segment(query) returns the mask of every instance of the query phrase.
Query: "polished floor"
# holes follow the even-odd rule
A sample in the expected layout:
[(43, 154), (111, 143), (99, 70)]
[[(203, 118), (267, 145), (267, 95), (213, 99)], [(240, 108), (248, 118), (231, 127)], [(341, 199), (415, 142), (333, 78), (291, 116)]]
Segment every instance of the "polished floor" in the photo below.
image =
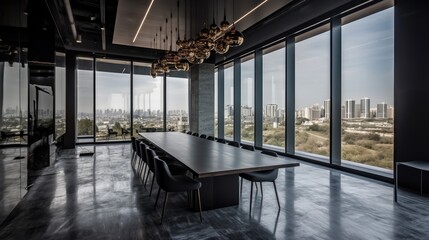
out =
[[(279, 212), (272, 185), (268, 183), (263, 187), (263, 196), (257, 191), (251, 214), (249, 214), (249, 205), (250, 185), (245, 182), (240, 205), (231, 207), (203, 212), (204, 221), (200, 224), (198, 213), (188, 211), (186, 193), (170, 194), (166, 218), (163, 226), (159, 226), (162, 202), (156, 211), (153, 207), (156, 195), (148, 196), (149, 191), (140, 182), (133, 172), (129, 160), (131, 155), (129, 143), (80, 147), (75, 150), (63, 150), (57, 157), (55, 164), (44, 171), (12, 213), (0, 227), (0, 239), (366, 239), (429, 239), (429, 199), (407, 194), (401, 194), (398, 205), (393, 202), (393, 189), (391, 185), (348, 174), (338, 171), (304, 163), (294, 169), (281, 170), (277, 183), (281, 204)], [(78, 157), (80, 151), (95, 151), (94, 157)]]

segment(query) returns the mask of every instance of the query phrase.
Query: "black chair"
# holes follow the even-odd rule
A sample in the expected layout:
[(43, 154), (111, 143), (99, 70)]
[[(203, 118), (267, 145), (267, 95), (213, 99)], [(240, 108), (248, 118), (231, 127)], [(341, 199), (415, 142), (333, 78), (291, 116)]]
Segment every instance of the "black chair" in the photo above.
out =
[(110, 136), (114, 135), (116, 138), (118, 133), (119, 132), (113, 131), (113, 128), (112, 130), (109, 126), (108, 129), (108, 138), (110, 141)]
[[(260, 182), (261, 192), (262, 195), (262, 182), (272, 182), (273, 184), (277, 200), (278, 206), (280, 209), (280, 204), (278, 195), (275, 182), (278, 176), (278, 169), (271, 169), (273, 170), (256, 171), (258, 172), (242, 173), (238, 175), (242, 178), (241, 181), (241, 190), (242, 192), (243, 179), (245, 179), (251, 182), (251, 189), (250, 202), (249, 215), (251, 212), (252, 205), (253, 189), (253, 185), (254, 181), (255, 183)], [(269, 155), (274, 157), (278, 157), (277, 153), (272, 151), (263, 151), (260, 153)]]
[(121, 128), (121, 135), (124, 140), (126, 136), (126, 135), (130, 134), (130, 130), (129, 129)]
[(168, 160), (159, 157), (153, 149), (147, 148), (146, 151), (148, 167), (149, 167), (149, 171), (146, 178), (145, 184), (146, 186), (147, 179), (151, 171), (153, 174), (149, 196), (151, 196), (152, 191), (153, 187), (153, 183), (155, 182), (155, 170), (154, 165), (155, 157), (157, 157), (167, 163), (169, 169), (171, 174), (174, 175), (183, 175), (187, 173), (187, 169), (186, 168), (181, 166), (174, 163), (168, 163)]
[(224, 143), (225, 145), (226, 141), (227, 140), (220, 138), (218, 138), (216, 141), (220, 143)]
[(185, 175), (173, 176), (170, 172), (168, 167), (166, 163), (155, 156), (155, 174), (157, 182), (159, 187), (155, 204), (155, 208), (156, 208), (160, 193), (161, 189), (165, 191), (165, 195), (161, 218), (161, 226), (163, 221), (163, 220), (169, 192), (182, 192), (197, 191), (198, 203), (200, 218), (201, 223), (202, 221), (201, 202), (199, 189), (201, 188), (202, 184), (198, 181), (191, 178)]
[(192, 136), (197, 136), (198, 138), (199, 134), (195, 132), (196, 133), (192, 133)]
[(207, 139), (213, 141), (216, 139), (212, 136), (208, 136)]
[(240, 144), (237, 142), (233, 141), (229, 141), (228, 144), (228, 145), (236, 147), (240, 147)]
[(241, 148), (246, 150), (255, 151), (255, 150), (254, 146), (246, 145), (242, 145)]
[(134, 162), (136, 155), (136, 139), (135, 137), (131, 137), (132, 154), (131, 161), (132, 166), (134, 166)]
[(191, 131), (187, 131), (186, 134), (191, 135), (192, 135), (192, 132)]
[(206, 139), (207, 137), (207, 135), (206, 134), (202, 134), (201, 133), (200, 138), (202, 138)]

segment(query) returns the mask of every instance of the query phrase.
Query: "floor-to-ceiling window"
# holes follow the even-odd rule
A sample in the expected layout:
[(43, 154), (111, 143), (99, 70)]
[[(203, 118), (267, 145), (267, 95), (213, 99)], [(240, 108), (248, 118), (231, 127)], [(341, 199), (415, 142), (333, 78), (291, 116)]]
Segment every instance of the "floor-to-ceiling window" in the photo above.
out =
[(214, 136), (217, 137), (218, 137), (218, 69), (215, 69), (214, 76)]
[(224, 138), (232, 140), (234, 137), (233, 131), (234, 129), (234, 76), (233, 63), (229, 63), (224, 66)]
[(77, 57), (77, 91), (76, 95), (77, 99), (77, 122), (76, 126), (77, 130), (77, 142), (94, 142), (94, 110), (93, 106), (94, 98), (94, 79), (93, 58)]
[(167, 77), (166, 101), (167, 113), (167, 131), (176, 131), (183, 132), (189, 130), (189, 93), (189, 81), (186, 73), (182, 72), (177, 72), (175, 73), (170, 73)]
[(127, 61), (123, 61), (107, 59), (97, 59), (96, 64), (96, 85), (95, 83), (96, 93), (95, 99), (96, 107), (95, 121), (96, 137), (96, 141), (105, 141), (129, 139), (131, 135), (126, 133), (130, 131), (131, 124), (130, 121), (130, 78), (131, 63)]
[(328, 162), (330, 139), (330, 48), (330, 27), (329, 24), (299, 35), (295, 37), (295, 154), (311, 155), (315, 157), (321, 157)]
[(66, 125), (65, 105), (66, 89), (65, 84), (66, 84), (65, 61), (65, 53), (56, 52), (56, 56), (55, 59), (56, 63), (55, 72), (55, 137), (57, 138), (64, 134)]
[(254, 87), (254, 75), (255, 77), (254, 69), (255, 65), (254, 60), (254, 55), (252, 54), (242, 58), (241, 61), (241, 77), (240, 81), (241, 87), (241, 110), (240, 108), (241, 116), (241, 141), (246, 142), (254, 142), (254, 98), (255, 94)]
[(262, 134), (264, 146), (275, 147), (281, 147), (284, 152), (285, 142), (285, 67), (285, 43), (280, 43), (263, 50), (263, 130)]
[(393, 132), (394, 122), (393, 115), (394, 109), (393, 94), (394, 72), (394, 8), (390, 7), (381, 11), (369, 9), (353, 14), (342, 19), (342, 130), (341, 156), (344, 164), (353, 162), (392, 170), (393, 162)]
[(154, 79), (150, 74), (150, 63), (144, 63), (134, 62), (133, 65), (134, 68), (133, 75), (133, 136), (140, 132), (163, 131), (164, 122), (163, 117), (163, 90), (164, 92), (163, 83), (163, 76), (158, 76)]

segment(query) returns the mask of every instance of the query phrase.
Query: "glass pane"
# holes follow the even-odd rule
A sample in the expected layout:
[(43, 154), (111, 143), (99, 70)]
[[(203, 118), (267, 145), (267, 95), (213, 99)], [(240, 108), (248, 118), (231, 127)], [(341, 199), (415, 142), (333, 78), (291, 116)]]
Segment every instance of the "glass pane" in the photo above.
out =
[(77, 60), (77, 120), (77, 142), (94, 142), (94, 117), (93, 104), (94, 100), (93, 89), (94, 84), (93, 73), (93, 58), (84, 58), (78, 57)]
[(214, 136), (217, 137), (218, 137), (218, 71), (219, 70), (215, 69), (214, 78)]
[(254, 142), (254, 56), (252, 55), (241, 60), (241, 140), (245, 142)]
[(130, 62), (105, 59), (97, 59), (96, 84), (96, 141), (126, 140), (130, 138), (130, 72), (131, 67)]
[(264, 49), (263, 56), (263, 145), (266, 146), (278, 148), (279, 151), (284, 151), (285, 145), (285, 65), (285, 47), (283, 42), (270, 48)]
[(234, 82), (234, 75), (233, 66), (234, 65), (230, 64), (229, 65), (225, 65), (224, 72), (224, 137), (227, 139), (232, 140), (234, 136), (233, 137), (233, 132), (234, 110), (234, 86), (233, 88)]
[(189, 119), (188, 111), (189, 107), (188, 102), (188, 78), (173, 77), (169, 76), (167, 79), (167, 92), (166, 90), (167, 98), (167, 131), (175, 131), (184, 132), (189, 130)]
[(393, 163), (393, 135), (394, 121), (393, 116), (394, 108), (393, 104), (394, 64), (394, 8), (392, 7), (342, 25), (342, 135), (341, 156), (344, 163), (358, 163), (386, 169), (392, 169)]
[(133, 88), (133, 127), (134, 131), (133, 135), (136, 136), (140, 132), (144, 132), (163, 131), (163, 77), (159, 76), (153, 79), (150, 74), (150, 64), (138, 63), (134, 63)]
[[(295, 43), (295, 109), (296, 113), (295, 120), (295, 150), (296, 154), (311, 155), (318, 157), (329, 162), (330, 136), (330, 120), (329, 122), (330, 103), (330, 31), (321, 32), (317, 29), (310, 32), (306, 33), (306, 38), (300, 41)], [(327, 27), (320, 27), (324, 29)]]
[(65, 107), (65, 95), (66, 97), (65, 88), (66, 81), (65, 64), (65, 53), (56, 53), (56, 57), (55, 80), (55, 138), (59, 137), (65, 133), (66, 122)]

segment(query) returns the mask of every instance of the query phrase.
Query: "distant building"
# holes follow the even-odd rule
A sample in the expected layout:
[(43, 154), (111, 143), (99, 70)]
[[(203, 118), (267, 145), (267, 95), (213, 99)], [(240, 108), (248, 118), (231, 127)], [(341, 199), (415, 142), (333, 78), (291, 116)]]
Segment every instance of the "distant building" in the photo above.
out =
[(265, 107), (265, 116), (268, 117), (275, 118), (273, 117), (278, 117), (278, 105), (276, 104), (267, 104)]
[(361, 102), (360, 106), (361, 106), (360, 116), (356, 116), (358, 117), (365, 118), (370, 118), (370, 99), (366, 97), (360, 100)]
[(387, 110), (387, 104), (383, 102), (378, 104), (377, 105), (376, 118), (387, 118), (388, 111)]
[(325, 119), (329, 120), (330, 118), (330, 110), (331, 106), (330, 99), (328, 99), (324, 101), (324, 115), (323, 115)]
[(344, 118), (347, 119), (351, 119), (355, 118), (355, 100), (349, 99), (345, 101), (345, 114)]

